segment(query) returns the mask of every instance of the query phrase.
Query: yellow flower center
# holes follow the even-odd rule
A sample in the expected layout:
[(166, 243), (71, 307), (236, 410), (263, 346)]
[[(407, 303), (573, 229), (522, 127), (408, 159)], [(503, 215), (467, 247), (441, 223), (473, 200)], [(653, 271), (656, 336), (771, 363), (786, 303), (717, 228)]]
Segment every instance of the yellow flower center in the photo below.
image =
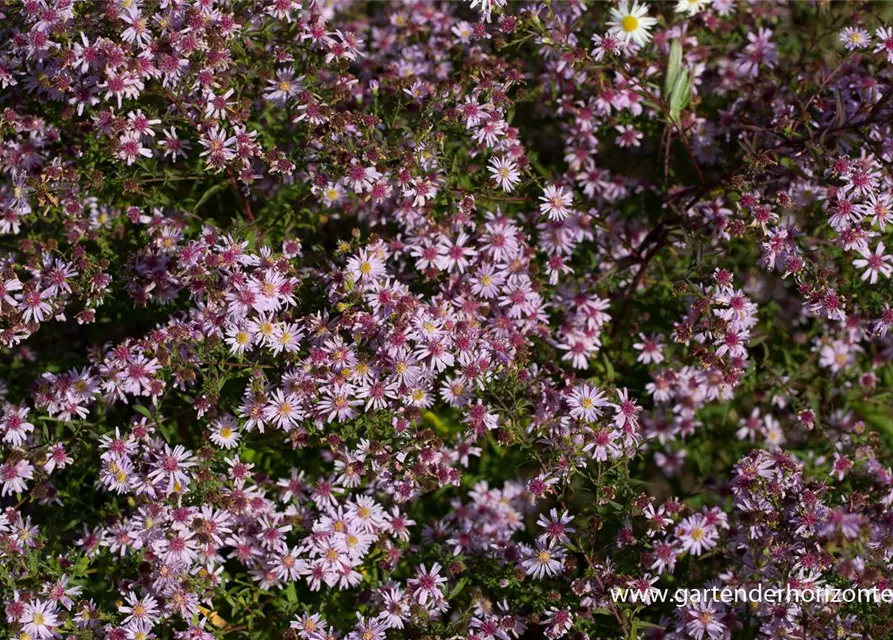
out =
[(621, 26), (624, 31), (628, 33), (635, 31), (638, 27), (639, 21), (634, 15), (628, 15), (621, 20)]

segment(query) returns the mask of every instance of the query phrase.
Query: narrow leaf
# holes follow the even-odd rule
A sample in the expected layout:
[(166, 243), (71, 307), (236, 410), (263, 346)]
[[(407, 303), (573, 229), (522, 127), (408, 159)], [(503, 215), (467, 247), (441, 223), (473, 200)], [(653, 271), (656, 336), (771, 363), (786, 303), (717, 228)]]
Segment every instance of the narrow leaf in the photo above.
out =
[(154, 418), (148, 408), (144, 406), (136, 403), (133, 407), (135, 411), (136, 411), (147, 418), (154, 421)]
[(193, 207), (193, 213), (197, 213), (201, 206), (216, 193), (230, 185), (226, 181), (215, 185), (206, 190), (201, 197)]
[(681, 42), (678, 38), (672, 41), (665, 82), (665, 95), (670, 95), (676, 83), (679, 72), (681, 68), (682, 50)]

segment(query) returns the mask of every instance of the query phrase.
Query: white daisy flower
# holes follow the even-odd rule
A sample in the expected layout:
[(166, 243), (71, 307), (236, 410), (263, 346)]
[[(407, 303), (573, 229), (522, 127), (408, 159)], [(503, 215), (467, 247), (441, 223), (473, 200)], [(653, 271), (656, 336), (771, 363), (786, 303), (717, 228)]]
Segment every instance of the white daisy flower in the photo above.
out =
[(675, 10), (676, 13), (688, 13), (689, 16), (693, 16), (700, 12), (704, 8), (710, 4), (712, 0), (678, 0)]
[(871, 38), (868, 32), (861, 28), (845, 27), (839, 37), (847, 50), (853, 50), (868, 47), (871, 41)]
[(210, 440), (217, 446), (226, 449), (231, 449), (237, 446), (241, 435), (238, 430), (238, 426), (233, 418), (228, 415), (216, 421), (210, 436)]
[(658, 21), (648, 15), (648, 11), (646, 5), (641, 5), (634, 1), (631, 8), (627, 1), (622, 1), (618, 8), (611, 8), (611, 20), (607, 23), (610, 28), (610, 32), (626, 42), (632, 40), (641, 47), (651, 39), (649, 31)]

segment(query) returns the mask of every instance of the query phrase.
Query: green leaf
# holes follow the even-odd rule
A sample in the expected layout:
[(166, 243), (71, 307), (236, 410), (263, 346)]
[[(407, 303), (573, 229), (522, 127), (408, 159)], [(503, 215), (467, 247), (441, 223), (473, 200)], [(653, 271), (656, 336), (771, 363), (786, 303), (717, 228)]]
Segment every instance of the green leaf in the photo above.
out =
[(682, 51), (681, 43), (679, 39), (674, 39), (671, 45), (664, 91), (665, 95), (670, 95), (677, 81), (678, 75), (681, 69)]
[(749, 342), (749, 347), (755, 347), (766, 342), (770, 336), (767, 334), (763, 334), (755, 337)]
[(149, 419), (154, 421), (155, 419), (148, 408), (139, 404), (133, 406), (134, 410)]
[(228, 182), (221, 182), (207, 189), (201, 197), (192, 208), (193, 213), (197, 213), (201, 206), (216, 193), (229, 186)]
[(636, 625), (640, 628), (647, 629), (665, 629), (660, 625), (642, 620), (638, 620)]
[(605, 352), (602, 352), (603, 360), (605, 367), (605, 374), (607, 381), (613, 382), (615, 378), (615, 371), (613, 366), (610, 360)]
[(688, 71), (683, 69), (679, 73), (670, 94), (670, 118), (674, 123), (678, 123), (681, 112), (689, 102), (691, 95), (692, 79)]
[(464, 587), (466, 583), (466, 578), (460, 578), (450, 593), (448, 599), (452, 599), (461, 592)]

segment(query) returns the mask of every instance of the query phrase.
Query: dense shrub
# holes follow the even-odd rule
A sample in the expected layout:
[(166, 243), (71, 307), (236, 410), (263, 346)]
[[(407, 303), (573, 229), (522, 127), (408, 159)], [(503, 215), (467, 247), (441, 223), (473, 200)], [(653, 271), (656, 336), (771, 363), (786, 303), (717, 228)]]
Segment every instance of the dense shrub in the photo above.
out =
[[(889, 4), (683, 0), (678, 3), (351, 2), (330, 0), (10, 0), (0, 3), (0, 506), (0, 588), (7, 638), (41, 638), (461, 638), (883, 638), (889, 631), (890, 604), (652, 602), (650, 587), (889, 587), (893, 562), (893, 418), (889, 413), (893, 375), (893, 239), (893, 31)], [(641, 603), (610, 597), (617, 587), (641, 590)]]

